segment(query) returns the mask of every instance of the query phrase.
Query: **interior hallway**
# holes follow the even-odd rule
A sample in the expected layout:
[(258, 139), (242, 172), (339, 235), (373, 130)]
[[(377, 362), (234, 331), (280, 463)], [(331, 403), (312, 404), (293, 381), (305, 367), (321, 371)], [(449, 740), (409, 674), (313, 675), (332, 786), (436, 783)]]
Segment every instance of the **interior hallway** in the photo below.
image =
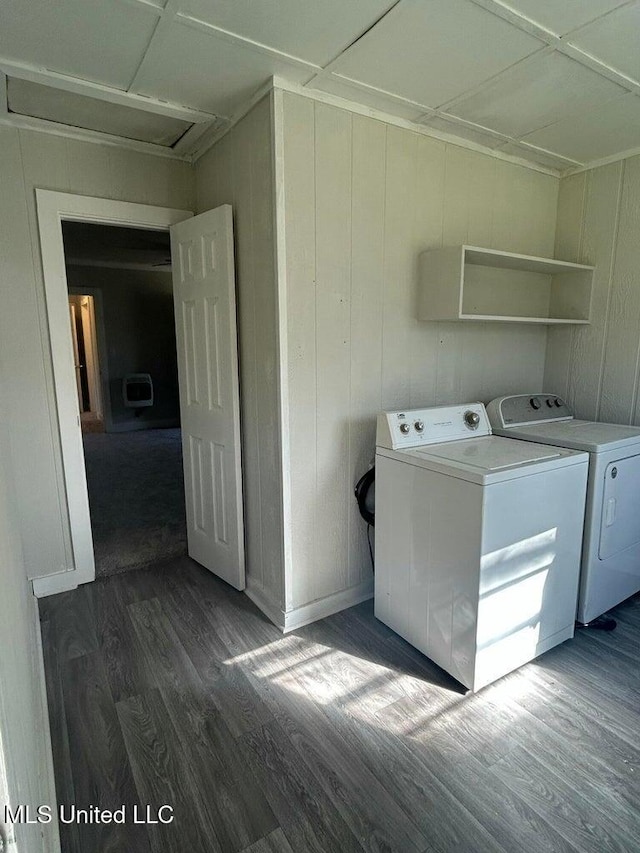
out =
[(105, 576), (185, 554), (187, 549), (185, 506), (180, 429), (155, 429), (118, 433), (84, 434), (83, 439), (96, 567), (96, 576)]
[(176, 822), (167, 826), (62, 826), (63, 853), (175, 853), (233, 853), (362, 853), (366, 851), (494, 853), (633, 850), (640, 835), (640, 751), (638, 743), (640, 596), (614, 610), (619, 627), (611, 634), (589, 630), (475, 695), (463, 696), (455, 682), (374, 618), (370, 601), (283, 637), (248, 600), (185, 557), (149, 569), (123, 573), (40, 602), (58, 796), (61, 803), (114, 808), (124, 803), (174, 806)]

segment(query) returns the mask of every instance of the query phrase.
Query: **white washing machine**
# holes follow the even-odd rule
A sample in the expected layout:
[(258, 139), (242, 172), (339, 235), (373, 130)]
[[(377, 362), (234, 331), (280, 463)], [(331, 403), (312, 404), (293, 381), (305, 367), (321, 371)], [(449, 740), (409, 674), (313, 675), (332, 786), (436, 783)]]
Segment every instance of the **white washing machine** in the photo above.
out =
[(378, 418), (376, 450), (375, 615), (469, 689), (477, 690), (556, 645), (573, 636), (587, 480), (588, 454), (493, 436), (483, 404), (469, 404), (381, 414)]
[[(608, 610), (640, 589), (640, 428), (575, 419), (568, 405), (557, 395), (540, 393), (501, 397), (492, 401), (487, 408), (494, 432), (504, 436), (588, 452), (590, 459), (581, 577), (576, 620), (583, 625), (591, 623)], [(615, 627), (615, 622), (604, 622), (602, 627)]]

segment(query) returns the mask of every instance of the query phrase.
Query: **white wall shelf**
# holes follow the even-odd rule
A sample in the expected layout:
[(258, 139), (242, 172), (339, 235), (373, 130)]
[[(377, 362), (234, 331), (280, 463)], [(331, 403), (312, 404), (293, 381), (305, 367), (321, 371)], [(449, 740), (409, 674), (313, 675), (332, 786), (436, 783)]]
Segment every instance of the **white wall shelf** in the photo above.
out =
[(594, 267), (557, 260), (524, 255), (466, 245), (424, 251), (420, 256), (419, 319), (430, 321), (437, 320), (444, 321), (461, 320), (550, 324), (589, 324)]

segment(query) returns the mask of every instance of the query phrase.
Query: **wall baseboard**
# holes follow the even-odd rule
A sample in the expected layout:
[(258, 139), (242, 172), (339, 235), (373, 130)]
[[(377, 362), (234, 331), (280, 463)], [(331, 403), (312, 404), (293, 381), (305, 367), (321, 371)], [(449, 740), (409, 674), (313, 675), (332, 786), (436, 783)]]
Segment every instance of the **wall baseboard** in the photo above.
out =
[(292, 631), (358, 604), (373, 597), (373, 580), (372, 578), (353, 587), (289, 610), (285, 611), (272, 602), (260, 587), (247, 587), (244, 592), (262, 612), (284, 633)]
[(280, 607), (268, 597), (263, 587), (254, 585), (254, 586), (247, 585), (244, 591), (248, 598), (279, 628), (283, 631), (285, 626), (284, 613)]
[(373, 577), (355, 586), (285, 612), (285, 620), (284, 633), (300, 628), (306, 625), (358, 604), (373, 597)]
[(50, 575), (45, 577), (35, 578), (32, 580), (33, 592), (36, 598), (41, 598), (59, 593), (76, 589), (81, 581), (78, 578), (78, 572), (75, 570), (72, 570)]

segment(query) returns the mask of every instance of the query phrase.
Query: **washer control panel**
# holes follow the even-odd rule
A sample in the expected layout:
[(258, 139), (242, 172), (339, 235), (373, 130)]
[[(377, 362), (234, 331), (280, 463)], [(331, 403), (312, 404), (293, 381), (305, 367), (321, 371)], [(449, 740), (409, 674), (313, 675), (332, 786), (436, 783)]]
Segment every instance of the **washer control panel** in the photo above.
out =
[(571, 420), (574, 416), (565, 401), (557, 395), (544, 393), (532, 393), (534, 394), (514, 395), (494, 399), (487, 406), (488, 415), (493, 429), (499, 429), (548, 422)]
[(477, 402), (467, 404), (414, 410), (408, 410), (382, 413), (378, 416), (376, 446), (392, 449), (408, 448), (480, 436), (491, 435), (491, 429), (484, 404)]

